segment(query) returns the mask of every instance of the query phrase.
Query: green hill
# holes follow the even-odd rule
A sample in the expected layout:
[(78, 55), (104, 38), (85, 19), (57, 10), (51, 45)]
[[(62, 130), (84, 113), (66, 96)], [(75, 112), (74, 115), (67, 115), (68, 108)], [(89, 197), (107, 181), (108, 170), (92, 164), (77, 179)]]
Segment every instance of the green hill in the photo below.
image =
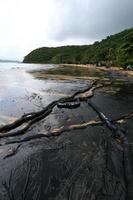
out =
[(25, 57), (23, 61), (25, 63), (50, 63), (57, 64), (61, 63), (88, 64), (88, 63), (92, 64), (96, 64), (101, 63), (102, 65), (113, 66), (124, 66), (129, 64), (133, 64), (133, 28), (129, 29), (114, 35), (109, 36), (105, 39), (104, 39), (100, 42), (96, 42), (92, 45), (74, 46), (51, 47), (45, 47), (39, 48), (34, 50), (26, 56)]

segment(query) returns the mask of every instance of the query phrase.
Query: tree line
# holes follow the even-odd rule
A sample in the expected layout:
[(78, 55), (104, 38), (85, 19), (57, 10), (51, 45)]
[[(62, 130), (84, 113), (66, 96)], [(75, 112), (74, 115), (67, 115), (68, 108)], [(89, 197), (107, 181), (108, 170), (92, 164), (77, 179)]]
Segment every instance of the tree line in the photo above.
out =
[(133, 63), (133, 28), (130, 28), (114, 35), (109, 36), (101, 41), (100, 42), (98, 41), (91, 45), (84, 45), (80, 46), (74, 45), (70, 46), (52, 47), (44, 47), (36, 49), (31, 52), (27, 55), (25, 57), (23, 61), (25, 63), (49, 63), (58, 64), (62, 63), (73, 64), (92, 64), (110, 66), (123, 66), (132, 65)]

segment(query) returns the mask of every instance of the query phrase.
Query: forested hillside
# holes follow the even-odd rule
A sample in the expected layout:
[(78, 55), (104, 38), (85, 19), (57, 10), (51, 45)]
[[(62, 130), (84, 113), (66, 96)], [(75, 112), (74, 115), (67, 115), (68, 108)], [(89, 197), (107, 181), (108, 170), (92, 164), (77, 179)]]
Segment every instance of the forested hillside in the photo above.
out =
[(100, 42), (96, 42), (92, 45), (74, 46), (51, 47), (47, 47), (39, 48), (34, 50), (26, 56), (25, 57), (23, 62), (26, 63), (53, 63), (57, 64), (62, 63), (86, 64), (97, 64), (99, 63), (103, 65), (112, 66), (124, 66), (129, 64), (133, 64), (133, 28), (126, 30), (117, 34), (109, 36), (105, 39), (104, 39)]

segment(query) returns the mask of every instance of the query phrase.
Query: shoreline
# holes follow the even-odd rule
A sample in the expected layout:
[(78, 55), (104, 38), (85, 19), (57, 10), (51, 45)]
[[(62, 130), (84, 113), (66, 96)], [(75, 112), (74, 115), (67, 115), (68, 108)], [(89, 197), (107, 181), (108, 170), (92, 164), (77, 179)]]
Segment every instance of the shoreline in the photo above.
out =
[(115, 67), (110, 67), (108, 68), (105, 66), (98, 67), (98, 66), (91, 64), (59, 64), (59, 66), (64, 66), (65, 67), (66, 66), (77, 67), (75, 66), (80, 67), (91, 69), (97, 69), (101, 71), (106, 71), (104, 72), (109, 71), (116, 71), (121, 73), (126, 74), (133, 76), (133, 71), (131, 70), (123, 70), (123, 68), (121, 67), (117, 67), (113, 66)]
[(96, 80), (101, 79), (106, 81), (109, 80), (108, 73), (114, 74), (115, 73), (124, 76), (128, 76), (132, 78), (133, 74), (133, 71), (127, 70), (123, 70), (122, 68), (116, 67), (112, 67), (108, 68), (104, 66), (100, 67), (95, 66), (97, 65), (87, 64), (58, 64), (58, 67), (55, 69), (47, 69), (29, 71), (34, 77), (41, 79), (61, 80), (70, 80), (68, 81), (82, 80), (86, 81), (91, 80)]
[[(87, 81), (92, 80), (96, 79), (94, 80), (99, 80), (99, 77), (86, 77), (88, 76), (84, 77), (86, 76), (82, 77), (84, 76), (79, 77), (81, 76), (77, 76), (63, 75), (57, 75), (49, 74), (45, 74), (45, 79), (56, 80), (60, 80), (64, 81), (62, 80), (66, 81), (64, 80), (73, 81), (82, 80)], [(43, 79), (44, 78), (44, 74), (41, 74), (37, 72), (33, 72), (32, 74), (36, 77), (41, 79), (42, 78)], [(105, 80), (108, 80), (106, 77)]]

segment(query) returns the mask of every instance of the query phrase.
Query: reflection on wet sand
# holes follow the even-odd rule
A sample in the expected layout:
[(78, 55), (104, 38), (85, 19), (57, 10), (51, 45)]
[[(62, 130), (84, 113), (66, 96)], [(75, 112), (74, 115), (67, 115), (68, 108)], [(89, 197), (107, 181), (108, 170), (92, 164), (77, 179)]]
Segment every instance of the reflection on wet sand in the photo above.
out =
[(6, 123), (11, 123), (17, 119), (17, 118), (9, 116), (1, 115), (0, 116), (0, 124), (3, 125), (8, 124)]

